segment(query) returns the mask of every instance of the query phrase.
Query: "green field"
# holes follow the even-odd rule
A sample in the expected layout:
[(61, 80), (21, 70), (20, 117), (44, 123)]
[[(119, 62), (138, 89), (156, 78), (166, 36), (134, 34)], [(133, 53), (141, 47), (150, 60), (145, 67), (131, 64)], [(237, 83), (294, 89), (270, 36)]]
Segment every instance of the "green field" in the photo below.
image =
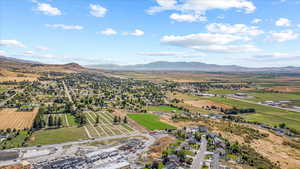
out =
[(252, 94), (252, 92), (248, 94), (255, 97), (248, 99), (249, 100), (258, 102), (262, 101), (266, 101), (270, 100), (271, 101), (288, 100), (300, 100), (300, 95), (293, 94), (287, 93), (272, 93), (268, 92), (264, 93), (257, 93), (253, 92)]
[(70, 114), (67, 114), (67, 116), (68, 122), (70, 126), (76, 126), (77, 124), (74, 116)]
[(248, 93), (249, 96), (253, 96), (253, 98), (246, 99), (248, 100), (255, 101), (255, 102), (268, 101), (276, 101), (285, 100), (296, 101), (300, 101), (300, 95), (297, 93), (284, 93), (266, 92), (247, 91), (232, 90), (228, 89), (212, 89), (214, 90), (209, 90), (209, 93), (219, 94), (223, 94), (223, 95), (227, 94), (242, 93)]
[(173, 111), (174, 109), (176, 112), (177, 113), (182, 113), (183, 111), (177, 108), (172, 107), (163, 105), (159, 106), (148, 106), (147, 109), (148, 111), (157, 112), (162, 112), (169, 113)]
[(150, 130), (157, 130), (172, 129), (176, 129), (175, 127), (168, 124), (164, 123), (160, 121), (159, 116), (152, 114), (128, 114), (128, 117), (132, 119), (141, 125)]
[(223, 89), (211, 89), (207, 92), (213, 94), (231, 94), (238, 93), (241, 91), (237, 90)]
[(271, 125), (277, 125), (281, 123), (286, 123), (287, 126), (291, 128), (295, 129), (300, 132), (300, 113), (296, 112), (293, 112), (276, 108), (262, 105), (253, 104), (241, 101), (223, 97), (210, 97), (212, 98), (208, 98), (208, 99), (216, 102), (225, 104), (233, 107), (242, 108), (255, 108), (257, 113), (251, 114), (244, 114), (245, 119), (251, 121), (255, 121), (266, 124)]
[(87, 136), (84, 130), (84, 128), (80, 127), (82, 128), (70, 128), (50, 129), (40, 130), (36, 132), (35, 131), (32, 137), (28, 143), (28, 145), (32, 146), (41, 145), (53, 144), (65, 142), (74, 141), (82, 139), (87, 139)]

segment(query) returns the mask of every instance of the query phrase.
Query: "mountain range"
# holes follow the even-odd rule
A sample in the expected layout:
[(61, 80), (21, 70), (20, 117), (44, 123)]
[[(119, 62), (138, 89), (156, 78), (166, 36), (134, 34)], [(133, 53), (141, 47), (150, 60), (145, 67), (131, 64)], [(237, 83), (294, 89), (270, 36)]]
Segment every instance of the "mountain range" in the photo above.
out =
[(89, 65), (82, 66), (76, 63), (62, 64), (45, 64), (38, 62), (31, 61), (19, 59), (8, 57), (0, 56), (0, 68), (23, 71), (34, 71), (41, 72), (54, 70), (53, 71), (81, 72), (90, 71), (95, 72), (93, 71), (99, 72), (102, 70), (130, 71), (178, 71), (211, 72), (241, 72), (274, 73), (289, 73), (300, 74), (300, 67), (295, 67), (291, 66), (285, 67), (276, 67), (254, 68), (245, 67), (234, 65), (225, 65), (209, 64), (198, 62), (173, 62), (161, 61), (144, 64), (128, 65), (105, 64), (101, 64)]
[(137, 71), (188, 71), (211, 72), (256, 72), (265, 73), (263, 72), (270, 73), (300, 73), (300, 67), (295, 67), (291, 66), (287, 67), (273, 67), (257, 68), (253, 68), (245, 67), (234, 65), (225, 65), (209, 64), (198, 62), (175, 62), (157, 61), (159, 62), (154, 62), (146, 64), (126, 65), (105, 64), (87, 65), (85, 66), (89, 68), (108, 70)]

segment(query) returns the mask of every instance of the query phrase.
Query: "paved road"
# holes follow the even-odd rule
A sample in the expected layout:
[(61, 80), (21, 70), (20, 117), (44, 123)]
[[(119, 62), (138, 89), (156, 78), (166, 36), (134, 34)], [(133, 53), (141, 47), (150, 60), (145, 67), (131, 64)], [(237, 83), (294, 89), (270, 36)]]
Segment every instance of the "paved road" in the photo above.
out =
[(205, 153), (207, 150), (207, 141), (205, 136), (202, 136), (201, 141), (201, 143), (199, 151), (198, 150), (197, 154), (194, 159), (192, 165), (190, 169), (198, 169), (202, 168), (203, 163), (204, 161)]
[[(73, 111), (74, 110), (76, 110), (76, 106), (75, 106), (71, 96), (70, 95), (69, 91), (64, 81), (62, 81), (65, 91), (66, 94), (69, 100), (72, 104)], [(88, 137), (88, 138), (92, 138), (92, 137), (86, 126), (83, 126), (83, 128), (84, 128), (86, 133)], [(93, 124), (92, 127), (94, 127)]]
[(260, 105), (270, 107), (276, 108), (284, 110), (296, 112), (300, 112), (300, 110), (289, 108), (285, 108), (277, 106), (273, 106), (259, 103), (247, 100), (235, 98), (233, 97), (229, 97), (229, 98), (240, 101), (246, 102), (252, 104)]
[(67, 142), (56, 144), (47, 145), (41, 146), (23, 147), (19, 148), (10, 149), (7, 151), (16, 150), (20, 151), (29, 150), (36, 150), (50, 148), (56, 148), (70, 145), (81, 144), (89, 143), (93, 142), (109, 140), (116, 139), (124, 138), (129, 137), (137, 137), (139, 136), (148, 138), (150, 142), (154, 142), (155, 139), (151, 136), (151, 135), (138, 132), (135, 133), (125, 134), (113, 136), (102, 137), (93, 139), (83, 140), (77, 141)]
[(71, 97), (68, 89), (64, 81), (61, 83), (63, 83), (65, 91), (66, 94), (69, 99), (70, 102), (73, 103), (72, 97)]
[(220, 159), (219, 155), (220, 157), (219, 152), (215, 152), (213, 155), (212, 162), (212, 167), (210, 168), (215, 169), (219, 169), (220, 168), (219, 165), (219, 157)]

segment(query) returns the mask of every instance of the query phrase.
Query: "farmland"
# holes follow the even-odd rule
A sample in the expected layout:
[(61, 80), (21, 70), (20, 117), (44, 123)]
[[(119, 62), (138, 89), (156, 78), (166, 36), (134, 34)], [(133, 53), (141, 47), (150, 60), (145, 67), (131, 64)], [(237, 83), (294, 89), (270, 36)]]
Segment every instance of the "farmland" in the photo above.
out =
[[(129, 133), (134, 131), (133, 127), (132, 129), (128, 124), (116, 124), (113, 122), (113, 118), (114, 118), (110, 113), (104, 112), (88, 112), (86, 113), (87, 121), (88, 123), (87, 128), (91, 137), (99, 137), (116, 135)], [(96, 123), (96, 119), (98, 115), (99, 119), (99, 123)]]
[(228, 98), (215, 97), (211, 97), (210, 100), (224, 104), (234, 107), (241, 108), (252, 108), (256, 109), (257, 113), (243, 115), (246, 119), (247, 120), (251, 121), (255, 121), (271, 125), (277, 125), (280, 123), (286, 123), (288, 126), (297, 130), (300, 130), (300, 125), (299, 127), (300, 119), (300, 114), (296, 112), (293, 112), (276, 108), (271, 107), (262, 105), (253, 104), (241, 101)]
[(0, 125), (0, 129), (5, 129), (9, 128), (14, 129), (12, 128), (19, 129), (26, 129), (24, 128), (30, 129), (32, 126), (35, 116), (37, 115), (38, 109), (33, 109), (35, 110), (31, 111), (20, 112), (15, 109), (6, 108), (1, 110), (0, 111), (0, 118), (1, 122)]
[(158, 130), (171, 129), (175, 129), (175, 127), (167, 124), (160, 121), (159, 116), (151, 114), (129, 114), (128, 116), (135, 121), (149, 130)]
[(74, 127), (76, 128), (69, 128), (51, 129), (47, 129), (38, 131), (33, 134), (28, 143), (28, 145), (32, 146), (41, 145), (53, 144), (71, 141), (76, 141), (82, 139), (86, 139), (88, 138), (84, 130), (84, 128), (80, 128)]

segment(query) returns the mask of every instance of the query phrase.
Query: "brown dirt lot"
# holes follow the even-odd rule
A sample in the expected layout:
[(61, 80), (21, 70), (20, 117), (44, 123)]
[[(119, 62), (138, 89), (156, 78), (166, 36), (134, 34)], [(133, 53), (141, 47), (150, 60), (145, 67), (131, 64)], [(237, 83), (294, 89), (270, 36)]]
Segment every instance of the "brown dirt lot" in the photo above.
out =
[(192, 106), (200, 108), (208, 106), (212, 106), (221, 107), (225, 109), (228, 109), (233, 108), (227, 105), (218, 103), (208, 100), (190, 100), (188, 101), (184, 101), (184, 103), (189, 104)]
[(0, 121), (1, 121), (0, 125), (0, 129), (5, 129), (9, 128), (14, 129), (20, 129), (31, 128), (33, 123), (34, 119), (38, 112), (38, 108), (35, 108), (33, 111), (29, 112), (17, 112), (17, 109), (12, 109), (6, 108), (1, 110), (0, 111)]
[(151, 159), (155, 159), (159, 158), (162, 154), (163, 151), (167, 149), (168, 146), (176, 140), (174, 137), (167, 136), (165, 137), (159, 138), (149, 149), (148, 153), (148, 157)]

